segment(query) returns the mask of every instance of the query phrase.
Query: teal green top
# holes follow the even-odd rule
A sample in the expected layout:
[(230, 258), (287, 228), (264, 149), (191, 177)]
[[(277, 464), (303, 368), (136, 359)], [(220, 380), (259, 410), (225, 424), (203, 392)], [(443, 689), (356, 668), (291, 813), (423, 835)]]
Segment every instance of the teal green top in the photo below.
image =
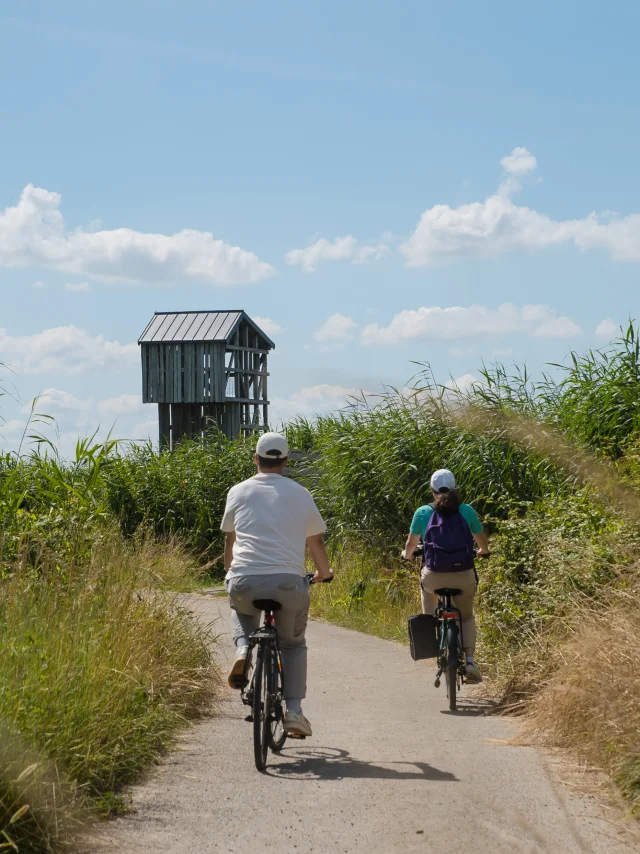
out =
[[(429, 521), (434, 511), (430, 505), (425, 505), (418, 508), (414, 514), (410, 529), (410, 534), (423, 536), (426, 530)], [(459, 508), (460, 513), (464, 517), (468, 524), (472, 534), (477, 534), (481, 533), (483, 529), (476, 511), (469, 504), (461, 504)]]

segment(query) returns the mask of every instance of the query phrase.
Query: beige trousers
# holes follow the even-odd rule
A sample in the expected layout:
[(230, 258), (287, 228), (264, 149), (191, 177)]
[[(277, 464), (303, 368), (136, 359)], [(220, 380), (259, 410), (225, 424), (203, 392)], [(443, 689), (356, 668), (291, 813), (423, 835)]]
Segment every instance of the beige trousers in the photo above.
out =
[(476, 626), (473, 611), (473, 603), (477, 587), (474, 569), (458, 572), (434, 572), (424, 567), (421, 574), (421, 596), (423, 613), (434, 615), (438, 600), (435, 590), (442, 588), (452, 588), (462, 590), (461, 595), (454, 597), (454, 604), (461, 612), (464, 649), (466, 654), (473, 655), (476, 642)]

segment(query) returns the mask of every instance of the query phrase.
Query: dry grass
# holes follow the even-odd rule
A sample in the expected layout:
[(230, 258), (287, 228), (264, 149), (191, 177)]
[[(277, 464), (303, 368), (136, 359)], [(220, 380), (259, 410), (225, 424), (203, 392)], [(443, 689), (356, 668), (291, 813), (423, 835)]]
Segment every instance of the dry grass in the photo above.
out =
[(60, 851), (72, 838), (79, 807), (107, 813), (123, 808), (122, 790), (171, 746), (179, 729), (191, 718), (210, 708), (219, 683), (212, 661), (211, 636), (182, 606), (170, 588), (191, 586), (197, 576), (192, 559), (176, 543), (160, 544), (145, 539), (128, 545), (116, 534), (101, 538), (88, 559), (64, 566), (43, 551), (37, 570), (25, 558), (0, 583), (0, 719), (11, 738), (4, 738), (0, 758), (0, 843), (20, 852)]
[(607, 603), (583, 605), (575, 622), (576, 628), (570, 639), (557, 650), (554, 671), (533, 699), (531, 705), (531, 727), (543, 732), (558, 746), (571, 748), (583, 759), (605, 770), (614, 777), (623, 793), (631, 801), (636, 813), (640, 812), (640, 686), (637, 643), (640, 636), (640, 589), (615, 591)]

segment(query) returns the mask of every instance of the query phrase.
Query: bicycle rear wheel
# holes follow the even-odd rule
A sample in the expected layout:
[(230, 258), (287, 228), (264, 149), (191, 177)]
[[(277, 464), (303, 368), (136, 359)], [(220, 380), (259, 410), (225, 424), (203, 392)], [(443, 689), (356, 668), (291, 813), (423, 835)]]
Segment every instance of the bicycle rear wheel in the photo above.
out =
[(456, 711), (457, 707), (457, 697), (458, 641), (458, 634), (456, 624), (451, 624), (447, 627), (446, 634), (446, 654), (445, 677), (450, 711)]
[(269, 746), (273, 752), (277, 753), (281, 751), (286, 741), (286, 734), (284, 730), (284, 712), (282, 704), (282, 690), (279, 663), (279, 658), (276, 652), (272, 650), (270, 657), (271, 665), (269, 669), (268, 691), (269, 693)]
[(266, 768), (269, 734), (269, 709), (268, 676), (270, 661), (269, 647), (260, 645), (257, 652), (253, 688), (253, 737), (255, 762), (257, 770), (262, 771)]

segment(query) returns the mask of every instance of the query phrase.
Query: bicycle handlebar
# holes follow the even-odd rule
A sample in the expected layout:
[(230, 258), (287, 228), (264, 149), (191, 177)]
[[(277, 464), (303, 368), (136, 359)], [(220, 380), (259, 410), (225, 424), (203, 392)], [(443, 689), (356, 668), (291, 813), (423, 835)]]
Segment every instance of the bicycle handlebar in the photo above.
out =
[(310, 584), (323, 583), (332, 583), (334, 576), (332, 575), (328, 577), (323, 579), (319, 582), (314, 582), (313, 579), (316, 573), (307, 573), (305, 577), (309, 582)]

